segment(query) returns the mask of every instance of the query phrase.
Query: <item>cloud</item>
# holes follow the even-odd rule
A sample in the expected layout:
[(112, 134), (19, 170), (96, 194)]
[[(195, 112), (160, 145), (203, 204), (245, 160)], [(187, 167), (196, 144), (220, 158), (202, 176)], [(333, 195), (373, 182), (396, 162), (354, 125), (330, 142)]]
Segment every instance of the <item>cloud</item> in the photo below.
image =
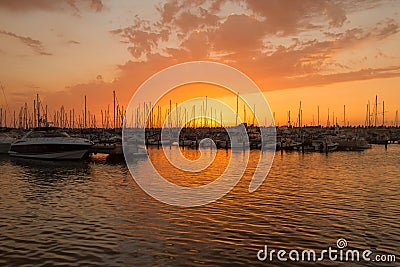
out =
[(78, 41), (72, 40), (67, 41), (67, 44), (72, 45), (77, 45), (82, 44)]
[(334, 27), (340, 27), (344, 24), (347, 19), (346, 13), (343, 7), (339, 6), (340, 5), (335, 5), (331, 2), (328, 2), (325, 8), (326, 15), (330, 18), (330, 25)]
[(309, 28), (312, 24), (313, 19), (318, 18), (326, 18), (331, 26), (338, 27), (342, 26), (346, 20), (345, 3), (336, 1), (316, 0), (304, 0), (300, 1), (282, 0), (263, 1), (253, 0), (246, 0), (247, 7), (257, 14), (265, 18), (265, 24), (269, 32), (275, 34), (281, 34), (286, 35), (295, 33), (301, 30)]
[[(346, 10), (353, 6), (345, 1), (307, 0), (302, 1), (280, 0), (263, 1), (253, 0), (221, 0), (217, 1), (199, 0), (184, 1), (180, 0), (170, 0), (156, 7), (160, 16), (159, 20), (153, 22), (144, 20), (136, 15), (134, 25), (110, 31), (114, 35), (122, 37), (122, 42), (130, 44), (128, 48), (133, 57), (142, 60), (148, 54), (173, 52), (175, 56), (177, 49), (186, 54), (187, 50), (187, 42), (199, 32), (203, 33), (202, 40), (206, 40), (215, 53), (228, 53), (243, 54), (244, 50), (247, 54), (252, 51), (265, 49), (265, 41), (272, 37), (287, 36), (323, 28), (340, 27), (347, 21)], [(227, 15), (223, 9), (224, 4), (238, 5), (243, 10)], [(172, 47), (170, 43), (178, 43), (178, 46)]]
[(163, 41), (167, 41), (169, 33), (168, 29), (161, 26), (157, 28), (148, 21), (140, 19), (139, 17), (135, 17), (135, 21), (133, 25), (125, 28), (122, 28), (110, 31), (114, 35), (119, 36), (123, 38), (123, 42), (130, 44), (128, 50), (134, 58), (139, 58), (149, 53), (155, 48)]
[(91, 7), (94, 11), (99, 12), (101, 12), (103, 10), (104, 6), (101, 0), (92, 0), (91, 3)]
[[(130, 45), (128, 49), (134, 58), (120, 68), (122, 76), (129, 77), (139, 69), (148, 71), (142, 72), (145, 78), (159, 69), (150, 66), (167, 66), (190, 60), (214, 60), (231, 65), (250, 74), (258, 81), (263, 90), (268, 90), (334, 83), (351, 79), (360, 80), (397, 76), (398, 72), (387, 73), (385, 68), (376, 69), (372, 66), (358, 70), (344, 62), (337, 61), (336, 55), (342, 51), (350, 51), (363, 45), (390, 37), (398, 33), (400, 27), (394, 19), (385, 19), (369, 27), (341, 28), (348, 18), (343, 5), (329, 1), (294, 1), (250, 1), (246, 1), (254, 12), (236, 13), (222, 16), (219, 6), (214, 7), (215, 13), (203, 13), (208, 16), (216, 16), (208, 23), (201, 19), (202, 6), (194, 8), (187, 2), (169, 1), (160, 9), (160, 20), (155, 22), (143, 21), (137, 18), (136, 24), (130, 27), (113, 31), (114, 35), (122, 37), (124, 41)], [(289, 3), (293, 3), (295, 11), (288, 11), (289, 21), (278, 22), (279, 14), (283, 14), (289, 7)], [(310, 36), (315, 35), (315, 30), (322, 34), (321, 38), (304, 38), (301, 33), (306, 33)], [(321, 20), (326, 22), (323, 26), (313, 26), (313, 20)], [(286, 38), (284, 42), (267, 42), (271, 38), (278, 40)], [(195, 3), (203, 4), (208, 2), (199, 0)]]
[(207, 33), (202, 31), (196, 31), (198, 32), (193, 32), (187, 39), (182, 42), (181, 47), (187, 51), (187, 55), (184, 57), (188, 59), (186, 60), (194, 59), (198, 60), (202, 59), (206, 59), (209, 57), (211, 50), (209, 37)]
[(209, 11), (203, 8), (199, 7), (198, 11), (196, 9), (197, 14), (193, 14), (190, 10), (180, 13), (174, 20), (174, 25), (178, 27), (184, 34), (194, 30), (200, 30), (210, 26), (215, 26), (218, 24), (219, 18), (217, 15), (209, 13)]
[(177, 12), (179, 11), (180, 7), (177, 0), (169, 0), (171, 1), (167, 1), (164, 5), (160, 6), (157, 7), (158, 12), (161, 14), (161, 22), (166, 23), (170, 23), (173, 19)]
[(101, 12), (104, 8), (102, 0), (61, 0), (57, 1), (51, 0), (20, 0), (16, 1), (12, 0), (0, 0), (0, 8), (7, 9), (11, 11), (22, 12), (26, 12), (34, 10), (57, 11), (63, 11), (66, 9), (72, 11), (74, 15), (79, 15), (82, 10), (86, 9), (91, 10), (97, 12)]
[(0, 34), (5, 35), (18, 40), (24, 44), (32, 49), (36, 54), (41, 55), (53, 55), (50, 53), (45, 51), (45, 50), (41, 41), (33, 39), (30, 37), (28, 37), (20, 36), (14, 33), (5, 31), (4, 30), (0, 30)]
[(400, 65), (396, 66), (392, 66), (384, 68), (370, 68), (362, 69), (355, 71), (346, 72), (340, 73), (336, 73), (325, 75), (321, 75), (317, 74), (312, 76), (312, 80), (310, 77), (304, 77), (297, 80), (295, 84), (290, 84), (294, 82), (286, 81), (287, 83), (283, 83), (283, 88), (288, 87), (286, 88), (297, 87), (314, 86), (330, 84), (341, 82), (357, 81), (374, 79), (400, 77)]
[(234, 14), (228, 16), (226, 20), (212, 33), (212, 39), (214, 42), (214, 49), (225, 52), (229, 51), (248, 50), (256, 50), (262, 48), (263, 43), (263, 39), (265, 35), (265, 28), (263, 23), (255, 18), (244, 14), (238, 15)]
[(377, 24), (379, 25), (377, 25), (372, 31), (372, 34), (376, 36), (378, 38), (386, 38), (399, 32), (399, 24), (393, 19), (387, 19)]

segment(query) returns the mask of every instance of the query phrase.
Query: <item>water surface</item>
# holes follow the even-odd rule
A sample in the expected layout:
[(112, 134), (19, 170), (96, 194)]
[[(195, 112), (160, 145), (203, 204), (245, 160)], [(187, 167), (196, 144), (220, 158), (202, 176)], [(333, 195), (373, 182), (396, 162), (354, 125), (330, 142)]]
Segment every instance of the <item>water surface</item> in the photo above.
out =
[[(160, 203), (143, 192), (136, 184), (130, 175), (127, 167), (119, 161), (111, 161), (102, 155), (84, 162), (50, 162), (18, 160), (5, 157), (0, 158), (0, 266), (50, 266), (54, 265), (81, 266), (229, 266), (269, 265), (257, 260), (257, 252), (265, 245), (274, 249), (310, 249), (321, 250), (336, 245), (337, 238), (345, 238), (352, 249), (370, 249), (377, 253), (388, 254), (397, 254), (400, 246), (400, 145), (390, 145), (387, 151), (381, 146), (362, 152), (337, 152), (328, 154), (312, 153), (277, 153), (270, 173), (262, 186), (254, 193), (248, 193), (248, 186), (255, 168), (255, 160), (251, 160), (243, 178), (231, 192), (221, 199), (205, 206), (194, 208), (180, 208)], [(190, 174), (175, 169), (165, 162), (165, 156), (156, 149), (150, 149), (150, 158), (169, 179), (178, 184), (192, 186), (205, 184), (217, 178), (221, 170), (226, 167), (231, 151), (219, 150), (213, 164), (203, 172)], [(194, 159), (199, 156), (198, 151), (184, 150), (185, 156)], [(257, 158), (260, 151), (250, 151), (250, 159)], [(274, 261), (272, 265), (293, 266), (293, 264)], [(318, 264), (335, 266), (341, 263), (326, 261)]]

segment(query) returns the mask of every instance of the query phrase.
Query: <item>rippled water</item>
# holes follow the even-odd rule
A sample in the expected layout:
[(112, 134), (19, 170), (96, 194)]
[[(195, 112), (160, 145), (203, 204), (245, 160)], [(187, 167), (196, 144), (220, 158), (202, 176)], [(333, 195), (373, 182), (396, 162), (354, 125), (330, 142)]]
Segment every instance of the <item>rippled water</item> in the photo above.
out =
[[(255, 193), (249, 193), (248, 188), (251, 176), (255, 169), (255, 162), (250, 164), (238, 185), (227, 195), (214, 203), (194, 208), (180, 208), (160, 203), (144, 193), (132, 179), (126, 166), (120, 162), (110, 161), (100, 155), (87, 162), (48, 162), (17, 160), (6, 157), (0, 159), (1, 174), (0, 185), (0, 265), (50, 266), (54, 265), (77, 266), (215, 266), (258, 265), (265, 266), (272, 263), (257, 261), (257, 252), (266, 245), (272, 249), (310, 249), (321, 250), (336, 245), (337, 238), (345, 238), (350, 248), (363, 250), (369, 249), (382, 254), (399, 254), (400, 238), (400, 145), (391, 145), (386, 152), (380, 145), (363, 152), (337, 152), (329, 154), (311, 153), (277, 153), (270, 173), (262, 186)], [(175, 169), (165, 162), (164, 155), (155, 149), (150, 149), (150, 158), (170, 180), (182, 185), (201, 185), (212, 181), (226, 165), (231, 152), (219, 149), (213, 164), (205, 172), (189, 174)], [(185, 150), (187, 158), (197, 159), (199, 151)], [(271, 265), (293, 266), (293, 263), (275, 261)], [(339, 265), (339, 262), (323, 261), (319, 265)], [(260, 151), (250, 151), (250, 159), (255, 158)]]

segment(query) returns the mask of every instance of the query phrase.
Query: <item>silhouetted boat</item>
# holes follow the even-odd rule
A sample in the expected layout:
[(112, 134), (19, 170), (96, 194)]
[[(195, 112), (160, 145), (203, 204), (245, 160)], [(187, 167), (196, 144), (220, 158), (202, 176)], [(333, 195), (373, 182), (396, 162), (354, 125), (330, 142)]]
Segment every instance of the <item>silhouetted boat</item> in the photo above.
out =
[(360, 150), (371, 149), (372, 147), (365, 139), (361, 138), (353, 138), (351, 139), (341, 139), (337, 140), (338, 144), (339, 144), (338, 149), (340, 150), (349, 151)]

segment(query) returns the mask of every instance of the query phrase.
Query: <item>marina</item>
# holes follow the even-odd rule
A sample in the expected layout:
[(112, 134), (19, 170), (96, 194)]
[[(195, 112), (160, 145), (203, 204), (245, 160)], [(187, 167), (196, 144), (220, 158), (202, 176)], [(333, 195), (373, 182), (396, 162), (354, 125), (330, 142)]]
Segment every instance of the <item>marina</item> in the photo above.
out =
[[(390, 144), (400, 144), (400, 128), (394, 127), (316, 127), (277, 127), (273, 129), (276, 133), (276, 138), (262, 141), (260, 128), (246, 125), (248, 144), (244, 144), (245, 137), (241, 140), (239, 146), (234, 149), (250, 149), (284, 151), (320, 152), (349, 151), (371, 149), (371, 144), (379, 144), (386, 147)], [(27, 132), (19, 129), (1, 129), (0, 152), (12, 156), (23, 156), (22, 146), (32, 154), (24, 157), (63, 159), (81, 159), (84, 155), (105, 154), (113, 156), (123, 156), (122, 137), (122, 129), (64, 129), (53, 127), (41, 127)], [(220, 127), (212, 128), (192, 128), (188, 127), (180, 129), (176, 128), (170, 131), (179, 131), (179, 140), (161, 139), (161, 129), (144, 129), (146, 138), (142, 146), (151, 147), (174, 146), (178, 145), (184, 149), (199, 149), (201, 140), (207, 139), (215, 145), (203, 143), (202, 148), (231, 149), (230, 137), (225, 129)], [(70, 155), (60, 154), (46, 155), (43, 150), (49, 149), (53, 152), (57, 151), (56, 146), (60, 147), (64, 145), (72, 146), (68, 149)], [(84, 149), (77, 149), (76, 145), (80, 145), (79, 141), (83, 142)], [(38, 146), (41, 155), (35, 154), (34, 146)], [(24, 142), (29, 139), (31, 143)], [(41, 140), (39, 135), (43, 135)], [(71, 141), (66, 143), (65, 140)]]
[(400, 1), (242, 0), (153, 0), (149, 1), (115, 0), (0, 0), (0, 267), (98, 267), (158, 267), (341, 266), (364, 267), (399, 266), (400, 258), (400, 53)]
[[(256, 120), (255, 106), (249, 110), (245, 109), (247, 104), (240, 102), (240, 95), (236, 94), (236, 124), (225, 124), (222, 112), (217, 112), (217, 108), (207, 104), (207, 95), (200, 108), (193, 105), (190, 110), (193, 119), (189, 120), (189, 110), (176, 102), (174, 110), (171, 99), (168, 107), (163, 107), (149, 103), (144, 103), (134, 108), (131, 116), (127, 116), (127, 110), (119, 103), (116, 91), (112, 91), (112, 108), (100, 109), (101, 123), (97, 122), (95, 112), (91, 112), (87, 104), (88, 99), (85, 94), (82, 115), (77, 116), (74, 109), (67, 110), (63, 105), (59, 110), (55, 110), (52, 117), (48, 108), (37, 93), (31, 108), (26, 102), (17, 114), (14, 110), (13, 122), (7, 121), (7, 111), (11, 113), (9, 109), (0, 108), (0, 143), (1, 153), (13, 156), (22, 156), (21, 152), (17, 153), (15, 149), (23, 136), (32, 131), (37, 133), (54, 129), (69, 137), (71, 141), (86, 139), (87, 148), (68, 155), (61, 154), (43, 155), (42, 158), (67, 159), (80, 159), (87, 155), (102, 154), (122, 157), (124, 152), (122, 143), (123, 129), (130, 130), (134, 133), (138, 131), (144, 131), (144, 140), (129, 149), (133, 153), (144, 154), (144, 147), (178, 146), (183, 148), (196, 149), (203, 147), (222, 149), (250, 149), (284, 151), (320, 152), (349, 151), (370, 149), (372, 144), (380, 144), (386, 146), (400, 141), (400, 130), (397, 110), (391, 124), (387, 126), (387, 119), (384, 101), (380, 104), (376, 95), (374, 105), (368, 102), (366, 112), (365, 125), (351, 126), (347, 119), (349, 115), (344, 104), (342, 126), (338, 122), (338, 118), (328, 110), (326, 126), (321, 125), (320, 105), (317, 110), (318, 120), (310, 126), (303, 121), (303, 110), (304, 106), (300, 100), (297, 117), (294, 121), (289, 109), (287, 116), (287, 124), (281, 126), (273, 121), (268, 126), (266, 120), (263, 124)], [(243, 117), (244, 122), (238, 124), (238, 117)], [(129, 139), (137, 139), (134, 134), (130, 134)], [(161, 136), (164, 128), (169, 134)], [(28, 157), (40, 158), (40, 156), (24, 155)], [(196, 109), (201, 111), (196, 118)], [(217, 113), (221, 114), (217, 122)], [(240, 131), (241, 126), (246, 133)], [(238, 112), (243, 106), (243, 112)], [(139, 153), (137, 145), (141, 146)], [(381, 111), (378, 106), (383, 106)]]

